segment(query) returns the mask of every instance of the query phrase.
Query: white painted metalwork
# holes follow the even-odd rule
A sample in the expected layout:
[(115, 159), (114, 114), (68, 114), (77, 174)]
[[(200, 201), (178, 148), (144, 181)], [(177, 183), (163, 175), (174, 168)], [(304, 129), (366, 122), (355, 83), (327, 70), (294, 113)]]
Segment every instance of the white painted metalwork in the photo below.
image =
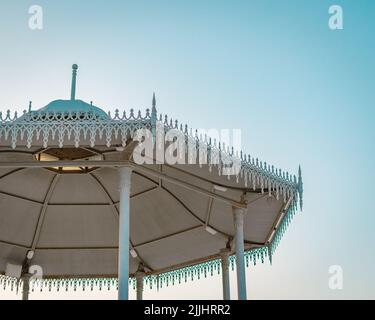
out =
[(132, 169), (128, 167), (119, 167), (120, 181), (120, 203), (119, 226), (119, 259), (118, 257), (119, 265), (118, 269), (119, 287), (119, 300), (128, 300), (129, 296), (129, 251), (130, 249), (129, 244), (130, 236), (129, 238), (130, 210), (130, 192)]
[(234, 223), (235, 229), (235, 248), (236, 256), (237, 276), (237, 280), (238, 300), (247, 300), (246, 283), (245, 263), (244, 254), (244, 224), (245, 210), (240, 208), (233, 208)]
[(222, 277), (223, 296), (223, 300), (230, 300), (230, 287), (229, 268), (229, 260), (230, 250), (228, 249), (222, 249), (220, 253), (221, 257)]

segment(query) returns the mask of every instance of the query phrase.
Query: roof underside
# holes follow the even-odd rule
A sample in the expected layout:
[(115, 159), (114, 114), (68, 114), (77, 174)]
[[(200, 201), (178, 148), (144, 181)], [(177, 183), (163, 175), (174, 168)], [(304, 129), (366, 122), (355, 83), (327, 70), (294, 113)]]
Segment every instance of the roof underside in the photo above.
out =
[[(53, 277), (117, 276), (119, 180), (117, 168), (103, 167), (84, 173), (59, 174), (44, 168), (0, 168), (0, 273), (4, 272), (7, 263), (21, 264), (29, 248), (35, 248), (35, 256), (32, 263), (43, 267), (44, 276)], [(130, 240), (139, 257), (130, 259), (130, 273), (134, 273), (141, 261), (145, 265), (147, 272), (158, 273), (185, 265), (201, 262), (216, 256), (234, 234), (231, 205), (203, 194), (135, 169), (132, 175), (131, 193)], [(245, 240), (247, 249), (258, 247), (267, 243), (285, 205), (282, 197), (269, 199), (268, 193), (261, 193), (258, 185), (255, 190), (247, 188), (243, 183), (217, 174), (216, 168), (210, 172), (207, 166), (189, 165), (172, 166), (164, 165), (148, 165), (149, 169), (189, 183), (211, 192), (215, 184), (228, 187), (227, 192), (215, 191), (219, 195), (238, 201), (245, 190), (247, 190), (248, 211), (245, 220)], [(34, 154), (39, 148), (18, 148), (14, 150), (0, 146), (1, 161), (35, 161)], [(119, 152), (105, 146), (96, 146), (93, 151), (103, 154), (106, 160), (115, 160)], [(206, 223), (219, 232), (214, 235), (210, 234), (205, 228)]]

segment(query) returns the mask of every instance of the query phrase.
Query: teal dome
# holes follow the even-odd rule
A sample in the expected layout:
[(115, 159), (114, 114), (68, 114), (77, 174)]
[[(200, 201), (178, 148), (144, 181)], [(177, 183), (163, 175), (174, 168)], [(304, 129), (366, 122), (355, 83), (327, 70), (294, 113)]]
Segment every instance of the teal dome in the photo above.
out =
[(51, 102), (46, 106), (36, 111), (33, 111), (33, 113), (43, 113), (41, 112), (50, 113), (92, 113), (101, 119), (108, 119), (109, 117), (103, 110), (93, 105), (87, 103), (81, 100), (56, 100)]
[(89, 119), (95, 119), (106, 120), (110, 119), (110, 116), (100, 108), (82, 101), (75, 98), (76, 88), (76, 80), (78, 65), (74, 64), (72, 67), (72, 77), (71, 100), (54, 100), (44, 107), (40, 109), (33, 111), (31, 109), (31, 101), (29, 107), (29, 112), (25, 115), (18, 119), (41, 120), (51, 120), (56, 114), (58, 119), (67, 119), (71, 117), (73, 119), (84, 119), (87, 114)]

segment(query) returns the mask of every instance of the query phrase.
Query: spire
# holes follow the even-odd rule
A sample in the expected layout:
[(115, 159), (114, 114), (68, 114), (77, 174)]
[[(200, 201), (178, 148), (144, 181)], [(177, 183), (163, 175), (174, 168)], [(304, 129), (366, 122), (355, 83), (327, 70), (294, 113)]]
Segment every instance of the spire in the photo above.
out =
[(29, 110), (27, 111), (31, 112), (32, 108), (32, 101), (29, 101)]
[(156, 101), (155, 92), (153, 93), (152, 106), (152, 110), (154, 110), (155, 109), (156, 111)]
[(76, 86), (76, 78), (78, 66), (77, 64), (73, 64), (72, 69), (72, 78), (71, 95), (71, 100), (75, 100)]
[(152, 134), (154, 143), (156, 140), (156, 135), (157, 117), (156, 102), (155, 91), (153, 94), (152, 103), (151, 118)]
[(298, 173), (298, 190), (299, 196), (300, 208), (302, 211), (303, 203), (303, 186), (302, 177), (301, 166), (299, 166)]
[(154, 121), (156, 124), (157, 117), (156, 102), (155, 91), (153, 94), (152, 102), (152, 106), (151, 117)]

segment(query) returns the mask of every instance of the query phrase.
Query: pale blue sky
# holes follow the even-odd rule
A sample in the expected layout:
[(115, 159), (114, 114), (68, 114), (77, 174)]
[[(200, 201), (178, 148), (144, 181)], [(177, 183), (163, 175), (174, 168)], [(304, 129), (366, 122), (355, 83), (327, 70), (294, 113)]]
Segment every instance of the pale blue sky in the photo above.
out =
[[(153, 90), (157, 93), (158, 110), (197, 128), (241, 128), (244, 151), (295, 174), (302, 165), (305, 193), (303, 213), (296, 216), (276, 253), (273, 266), (260, 265), (248, 271), (248, 298), (375, 298), (375, 277), (373, 273), (375, 261), (374, 210), (371, 202), (373, 185), (375, 180), (374, 159), (375, 43), (375, 2), (371, 0), (286, 0), (226, 1), (222, 0), (84, 1), (16, 1), (1, 2), (0, 35), (0, 111), (26, 109), (29, 100), (33, 101), (34, 108), (42, 107), (52, 100), (69, 97), (71, 64), (79, 63), (77, 98), (93, 102), (106, 110), (138, 108), (143, 110), (150, 105)], [(220, 277), (203, 285), (199, 283), (161, 291), (159, 297), (167, 298), (184, 297), (220, 298)], [(41, 5), (44, 10), (44, 30), (34, 32), (28, 28), (28, 9), (31, 4)], [(333, 31), (328, 28), (328, 7), (333, 4), (342, 5), (344, 12), (344, 30)], [(329, 265), (341, 265), (344, 271), (344, 288), (340, 292), (328, 289)]]

